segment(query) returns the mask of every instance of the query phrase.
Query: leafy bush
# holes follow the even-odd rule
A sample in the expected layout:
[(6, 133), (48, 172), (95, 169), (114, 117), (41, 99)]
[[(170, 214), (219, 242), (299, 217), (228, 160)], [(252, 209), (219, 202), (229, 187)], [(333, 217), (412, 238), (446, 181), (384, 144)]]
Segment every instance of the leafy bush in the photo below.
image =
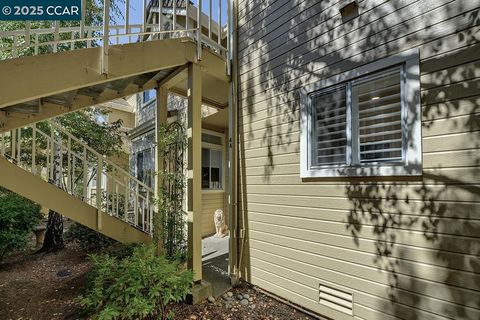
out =
[(94, 318), (103, 320), (112, 319), (173, 319), (173, 312), (167, 309), (169, 303), (182, 301), (191, 291), (193, 280), (193, 275), (191, 271), (187, 270), (176, 261), (170, 261), (162, 256), (155, 256), (155, 247), (142, 245), (133, 249), (133, 255), (122, 259), (117, 258), (110, 255), (92, 255), (91, 259), (94, 265), (91, 274), (86, 293), (78, 299), (80, 304), (93, 314)]
[(133, 243), (125, 244), (118, 242), (117, 243), (107, 248), (103, 251), (102, 252), (109, 255), (113, 257), (121, 260), (132, 256), (136, 248), (137, 248), (142, 245), (141, 244)]
[(28, 234), (33, 231), (34, 227), (38, 224), (41, 217), (40, 206), (18, 195), (3, 188), (0, 188), (0, 262), (9, 254), (14, 251), (24, 249), (28, 242)]
[(118, 242), (94, 230), (82, 225), (78, 223), (73, 223), (65, 234), (65, 238), (67, 241), (76, 242), (83, 250), (88, 251), (98, 251), (108, 247)]

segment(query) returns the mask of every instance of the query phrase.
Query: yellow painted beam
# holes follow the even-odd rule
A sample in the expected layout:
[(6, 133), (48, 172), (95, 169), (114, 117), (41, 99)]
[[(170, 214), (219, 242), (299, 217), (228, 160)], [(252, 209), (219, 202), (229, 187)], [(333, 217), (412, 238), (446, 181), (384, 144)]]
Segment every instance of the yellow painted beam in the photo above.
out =
[(202, 60), (196, 62), (201, 68), (202, 72), (209, 74), (218, 79), (225, 82), (229, 82), (230, 78), (227, 74), (227, 69), (226, 60), (218, 55), (212, 52), (208, 49), (204, 48), (202, 51)]
[(186, 65), (179, 67), (172, 73), (165, 78), (159, 83), (159, 87), (165, 87), (169, 89), (173, 87), (180, 82), (186, 79), (188, 75), (187, 65)]
[(201, 114), (202, 94), (201, 71), (199, 65), (193, 63), (188, 66), (188, 127), (187, 131), (188, 143), (188, 241), (188, 267), (193, 270), (195, 283), (202, 280), (202, 252), (201, 225), (202, 221), (201, 184)]
[[(95, 85), (136, 75), (183, 65), (196, 60), (196, 45), (188, 38), (159, 40), (112, 46), (109, 48), (108, 75), (101, 74), (101, 48), (92, 48), (25, 57), (0, 61), (0, 74), (9, 76), (0, 78), (0, 108), (33, 100), (39, 98)], [(202, 59), (199, 63), (203, 71), (223, 81), (229, 82), (229, 78), (226, 73), (226, 60), (204, 48), (202, 55)]]
[[(97, 230), (97, 209), (89, 205), (77, 198), (72, 196), (55, 186), (13, 164), (4, 158), (0, 156), (0, 185), (29, 199), (39, 204), (43, 207), (51, 209), (77, 222), (94, 230)], [(149, 235), (139, 230), (120, 220), (102, 212), (101, 214), (102, 226), (101, 233), (107, 236), (123, 243), (150, 243), (151, 239)]]
[[(203, 97), (202, 99), (202, 103), (220, 110), (223, 109), (227, 108), (228, 105), (219, 104), (219, 103), (213, 100)], [(188, 95), (187, 91), (184, 90), (179, 88), (172, 88), (170, 91), (178, 95), (185, 97), (189, 96)]]
[(114, 92), (110, 91), (101, 95), (96, 99), (85, 96), (77, 96), (70, 107), (67, 107), (50, 103), (43, 103), (40, 108), (40, 112), (37, 114), (13, 114), (5, 118), (4, 126), (0, 128), (0, 133), (9, 131), (26, 125), (44, 120), (81, 109), (117, 99), (140, 92), (140, 91), (152, 89), (156, 87), (156, 81), (152, 80), (145, 84), (140, 88), (133, 84), (129, 85), (126, 89), (120, 92)]
[(152, 41), (113, 46), (109, 47), (108, 68), (108, 75), (101, 74), (101, 48), (90, 48), (36, 56), (32, 56), (0, 61), (0, 74), (9, 76), (0, 78), (0, 108), (11, 105), (26, 102), (31, 100), (98, 84), (154, 71), (183, 65), (195, 59), (195, 45), (187, 39), (180, 38), (157, 41)]

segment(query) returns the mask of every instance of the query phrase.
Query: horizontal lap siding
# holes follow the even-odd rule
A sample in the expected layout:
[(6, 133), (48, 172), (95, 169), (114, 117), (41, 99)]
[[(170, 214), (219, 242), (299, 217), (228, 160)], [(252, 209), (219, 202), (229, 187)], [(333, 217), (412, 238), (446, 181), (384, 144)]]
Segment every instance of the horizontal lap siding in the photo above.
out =
[(225, 196), (224, 192), (203, 192), (202, 195), (202, 237), (208, 236), (213, 234), (216, 232), (214, 222), (214, 213), (218, 208), (226, 212), (224, 206)]
[[(306, 308), (335, 319), (353, 318), (318, 303), (318, 285), (323, 281), (354, 294), (354, 319), (480, 319), (480, 55), (479, 5), (473, 1), (425, 0), (359, 1), (360, 16), (347, 23), (341, 22), (338, 1), (295, 0), (257, 1), (239, 1), (239, 85), (240, 111), (239, 118), (241, 175), (240, 180), (240, 197), (247, 237), (244, 261), (244, 276), (247, 280)], [(413, 47), (420, 49), (423, 163), (422, 179), (332, 179), (306, 182), (300, 179), (299, 106), (298, 88)]]

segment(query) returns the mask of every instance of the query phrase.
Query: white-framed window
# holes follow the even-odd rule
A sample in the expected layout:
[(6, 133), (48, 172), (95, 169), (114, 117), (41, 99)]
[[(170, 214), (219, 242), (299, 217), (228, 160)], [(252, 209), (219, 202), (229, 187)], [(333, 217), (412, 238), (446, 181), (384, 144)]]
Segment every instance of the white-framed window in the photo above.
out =
[(153, 100), (155, 99), (156, 95), (156, 94), (155, 90), (152, 89), (150, 90), (143, 91), (142, 96), (142, 106), (146, 106), (148, 104)]
[(224, 147), (223, 145), (224, 135), (211, 131), (203, 130), (202, 135), (202, 190), (214, 190), (218, 191), (223, 190), (224, 182)]
[(301, 178), (353, 176), (389, 176), (420, 175), (422, 169), (420, 88), (419, 71), (419, 55), (417, 49), (404, 52), (363, 66), (319, 82), (301, 90)]
[(136, 178), (150, 187), (153, 187), (154, 181), (154, 150), (153, 148), (147, 148), (136, 153), (135, 158), (136, 156)]

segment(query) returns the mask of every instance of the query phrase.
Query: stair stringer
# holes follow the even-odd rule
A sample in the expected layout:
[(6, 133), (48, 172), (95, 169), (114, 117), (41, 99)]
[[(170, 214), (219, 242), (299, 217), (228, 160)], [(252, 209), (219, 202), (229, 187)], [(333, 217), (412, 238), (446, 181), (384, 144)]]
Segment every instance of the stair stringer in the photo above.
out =
[(97, 225), (98, 217), (96, 208), (71, 195), (59, 188), (24, 170), (0, 156), (0, 166), (2, 173), (0, 176), (0, 185), (12, 191), (45, 207), (53, 210), (81, 224), (99, 232), (111, 238), (123, 243), (151, 243), (152, 239), (149, 235), (137, 229), (125, 222), (119, 219), (102, 212), (100, 217), (101, 223), (101, 227), (99, 230)]

